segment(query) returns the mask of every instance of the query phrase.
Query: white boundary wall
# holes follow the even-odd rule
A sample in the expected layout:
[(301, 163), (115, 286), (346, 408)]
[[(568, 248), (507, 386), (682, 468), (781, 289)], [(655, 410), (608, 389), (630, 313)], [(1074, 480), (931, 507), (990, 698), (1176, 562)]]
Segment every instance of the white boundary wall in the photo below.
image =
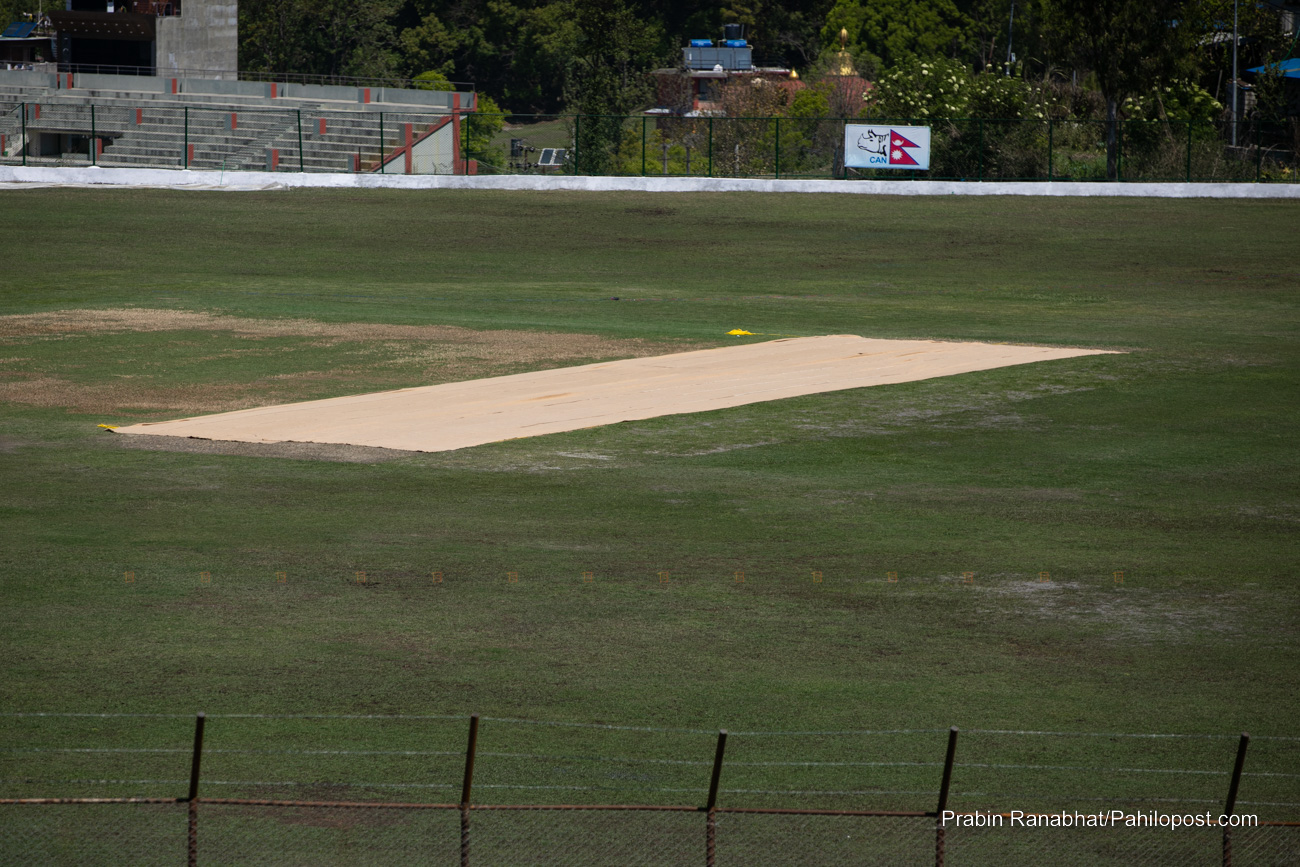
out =
[(1300, 199), (1300, 184), (1202, 183), (1000, 182), (787, 180), (656, 177), (491, 176), (231, 172), (154, 169), (21, 167), (0, 165), (0, 190), (37, 186), (100, 186), (205, 190), (266, 190), (311, 188), (451, 189), (569, 191), (835, 193), (875, 195), (983, 195), (1150, 197), (1171, 198), (1261, 198)]

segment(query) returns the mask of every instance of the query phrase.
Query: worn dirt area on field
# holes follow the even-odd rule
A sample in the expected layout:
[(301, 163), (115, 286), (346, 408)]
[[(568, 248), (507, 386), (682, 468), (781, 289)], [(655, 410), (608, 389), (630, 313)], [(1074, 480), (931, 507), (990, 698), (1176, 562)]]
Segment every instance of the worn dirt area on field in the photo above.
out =
[[(119, 411), (205, 413), (317, 398), (341, 391), (376, 390), (451, 382), (608, 359), (641, 357), (699, 348), (702, 343), (607, 338), (589, 334), (470, 329), (456, 326), (321, 322), (307, 319), (255, 319), (216, 313), (163, 309), (129, 308), (58, 311), (0, 317), (0, 354), (12, 357), (0, 358), (0, 401), (23, 405), (66, 408), (74, 412), (107, 414)], [(138, 360), (117, 352), (97, 352), (94, 343), (76, 343), (99, 335), (152, 334), (150, 346), (172, 351), (209, 367), (188, 373), (189, 381), (181, 382), (165, 362), (151, 360), (146, 348)], [(68, 340), (69, 351), (46, 365), (6, 349)], [(233, 338), (217, 347), (193, 345), (195, 332), (218, 332)], [(329, 356), (312, 360), (313, 369), (302, 370), (295, 358), (325, 351)], [(249, 363), (256, 360), (258, 369), (250, 378)]]
[[(319, 443), (251, 443), (176, 437), (114, 437), (113, 444), (135, 449), (231, 456), (256, 457), (372, 464), (381, 463), (417, 455), (420, 452), (341, 444)], [(0, 441), (0, 451), (4, 447)]]

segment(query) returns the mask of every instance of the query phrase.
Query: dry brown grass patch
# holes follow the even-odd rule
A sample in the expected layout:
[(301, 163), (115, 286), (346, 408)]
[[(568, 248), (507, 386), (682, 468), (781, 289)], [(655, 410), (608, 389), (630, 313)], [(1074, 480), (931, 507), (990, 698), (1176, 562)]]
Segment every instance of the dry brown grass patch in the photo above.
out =
[(176, 384), (164, 369), (158, 372), (108, 373), (102, 383), (86, 384), (61, 376), (62, 370), (4, 371), (4, 362), (31, 361), (16, 357), (0, 359), (0, 401), (98, 414), (125, 411), (198, 413), (216, 412), (349, 393), (340, 383), (357, 383), (356, 389), (372, 390), (434, 384), (611, 359), (640, 357), (701, 348), (706, 344), (636, 339), (612, 339), (589, 334), (470, 329), (456, 326), (321, 322), (307, 319), (255, 319), (210, 312), (143, 308), (58, 310), (34, 314), (0, 316), (0, 345), (108, 334), (206, 331), (227, 333), (239, 340), (269, 341), (252, 348), (233, 346), (203, 359), (215, 363), (241, 355), (266, 354), (268, 370), (274, 368), (276, 354), (294, 352), (302, 344), (275, 346), (276, 338), (307, 338), (313, 347), (339, 347), (341, 365), (324, 370), (277, 373), (272, 370), (253, 381)]

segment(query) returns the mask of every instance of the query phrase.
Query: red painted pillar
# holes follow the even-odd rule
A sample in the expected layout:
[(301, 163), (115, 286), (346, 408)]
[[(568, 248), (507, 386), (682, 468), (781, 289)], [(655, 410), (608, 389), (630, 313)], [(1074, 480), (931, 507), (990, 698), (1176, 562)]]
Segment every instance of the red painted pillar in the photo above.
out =
[[(461, 137), (461, 132), (460, 128), (461, 118), (459, 112), (452, 114), (452, 122), (453, 130), (452, 134), (453, 144), (453, 174), (464, 174), (464, 162), (462, 158)], [(458, 98), (458, 94), (453, 95)]]
[(277, 98), (278, 92), (278, 88), (277, 83), (272, 82), (270, 85), (270, 98)]
[(178, 87), (178, 79), (172, 77), (171, 82), (171, 93), (176, 94), (179, 92)]
[(319, 133), (322, 137), (326, 134), (327, 126), (327, 122), (325, 118), (319, 118)]
[(232, 112), (230, 122), (230, 129), (233, 131), (237, 129), (237, 113)]
[(41, 109), (40, 104), (34, 104), (34, 119), (39, 120), (41, 115)]
[(371, 88), (362, 88), (362, 102), (366, 104), (370, 103), (371, 99)]
[(97, 155), (102, 157), (104, 147), (104, 143), (102, 138), (96, 138)]
[(408, 176), (413, 173), (413, 154), (412, 150), (413, 144), (413, 128), (411, 123), (404, 124), (405, 154), (405, 172)]
[(74, 76), (71, 72), (66, 75), (66, 82), (65, 89), (73, 89), (74, 85)]
[(136, 125), (141, 125), (143, 122), (143, 110), (140, 108), (136, 108)]
[(187, 147), (187, 165), (192, 165), (194, 161), (194, 151), (195, 145), (191, 143)]
[(354, 172), (359, 173), (361, 172), (361, 157), (359, 153), (353, 155), (353, 162)]
[(278, 170), (279, 160), (280, 154), (279, 149), (271, 149), (271, 171), (275, 171)]

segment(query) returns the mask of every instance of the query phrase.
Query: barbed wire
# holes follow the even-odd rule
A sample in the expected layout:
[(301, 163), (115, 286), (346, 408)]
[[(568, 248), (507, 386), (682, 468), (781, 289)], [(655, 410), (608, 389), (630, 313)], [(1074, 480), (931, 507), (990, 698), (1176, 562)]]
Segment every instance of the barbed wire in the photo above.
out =
[[(1116, 767), (1112, 766), (1082, 766), (998, 763), (955, 762), (954, 767), (1008, 770), (1051, 770), (1116, 773), (1138, 773), (1224, 776), (1228, 772), (1221, 770)], [(482, 751), (477, 753), (479, 757), (552, 761), (578, 761), (620, 764), (647, 764), (707, 767), (712, 765), (712, 761), (592, 755), (518, 753)], [(398, 750), (269, 749), (216, 749), (204, 749), (204, 754), (245, 755), (310, 755), (427, 757), (432, 756), (462, 756), (464, 751)], [(944, 763), (933, 761), (749, 761), (729, 760), (727, 767), (942, 767)], [(191, 750), (183, 748), (87, 748), (65, 747), (0, 747), (0, 752), (19, 753), (156, 754), (189, 754)], [(1254, 771), (1243, 772), (1243, 776), (1297, 778), (1300, 773)]]
[[(996, 792), (952, 790), (951, 798), (989, 798), (1020, 799), (1028, 801), (1059, 800), (1070, 802), (1148, 803), (1219, 804), (1221, 799), (1137, 796), (1071, 796), (1063, 799), (1055, 793)], [(455, 791), (459, 786), (449, 783), (394, 783), (311, 781), (204, 780), (202, 785), (266, 787), (315, 787), (381, 789), (442, 789)], [(701, 794), (707, 791), (706, 787), (641, 787), (594, 785), (532, 785), (479, 783), (475, 785), (475, 790), (654, 792), (676, 794)], [(860, 796), (901, 795), (935, 795), (935, 789), (907, 790), (876, 789), (862, 790), (740, 789), (721, 787), (719, 793), (741, 795)], [(187, 785), (187, 779), (29, 779), (0, 779), (0, 785)], [(1239, 806), (1300, 807), (1300, 802), (1237, 800)]]
[[(1238, 734), (1214, 733), (1145, 733), (988, 729), (967, 728), (958, 730), (964, 735), (999, 735), (1162, 739), (1238, 739)], [(425, 720), (466, 721), (470, 715), (422, 714), (286, 714), (206, 713), (207, 719), (309, 719), (332, 720)], [(480, 720), (498, 723), (656, 733), (717, 735), (718, 729), (618, 725), (613, 724), (480, 716)], [(729, 731), (730, 737), (790, 736), (861, 736), (947, 733), (949, 728), (922, 728), (924, 729), (784, 730)], [(194, 719), (194, 714), (140, 713), (96, 713), (78, 712), (10, 711), (0, 713), (0, 717), (20, 718), (25, 717)], [(1252, 740), (1268, 740), (1300, 742), (1300, 736), (1272, 735), (1251, 735)]]

